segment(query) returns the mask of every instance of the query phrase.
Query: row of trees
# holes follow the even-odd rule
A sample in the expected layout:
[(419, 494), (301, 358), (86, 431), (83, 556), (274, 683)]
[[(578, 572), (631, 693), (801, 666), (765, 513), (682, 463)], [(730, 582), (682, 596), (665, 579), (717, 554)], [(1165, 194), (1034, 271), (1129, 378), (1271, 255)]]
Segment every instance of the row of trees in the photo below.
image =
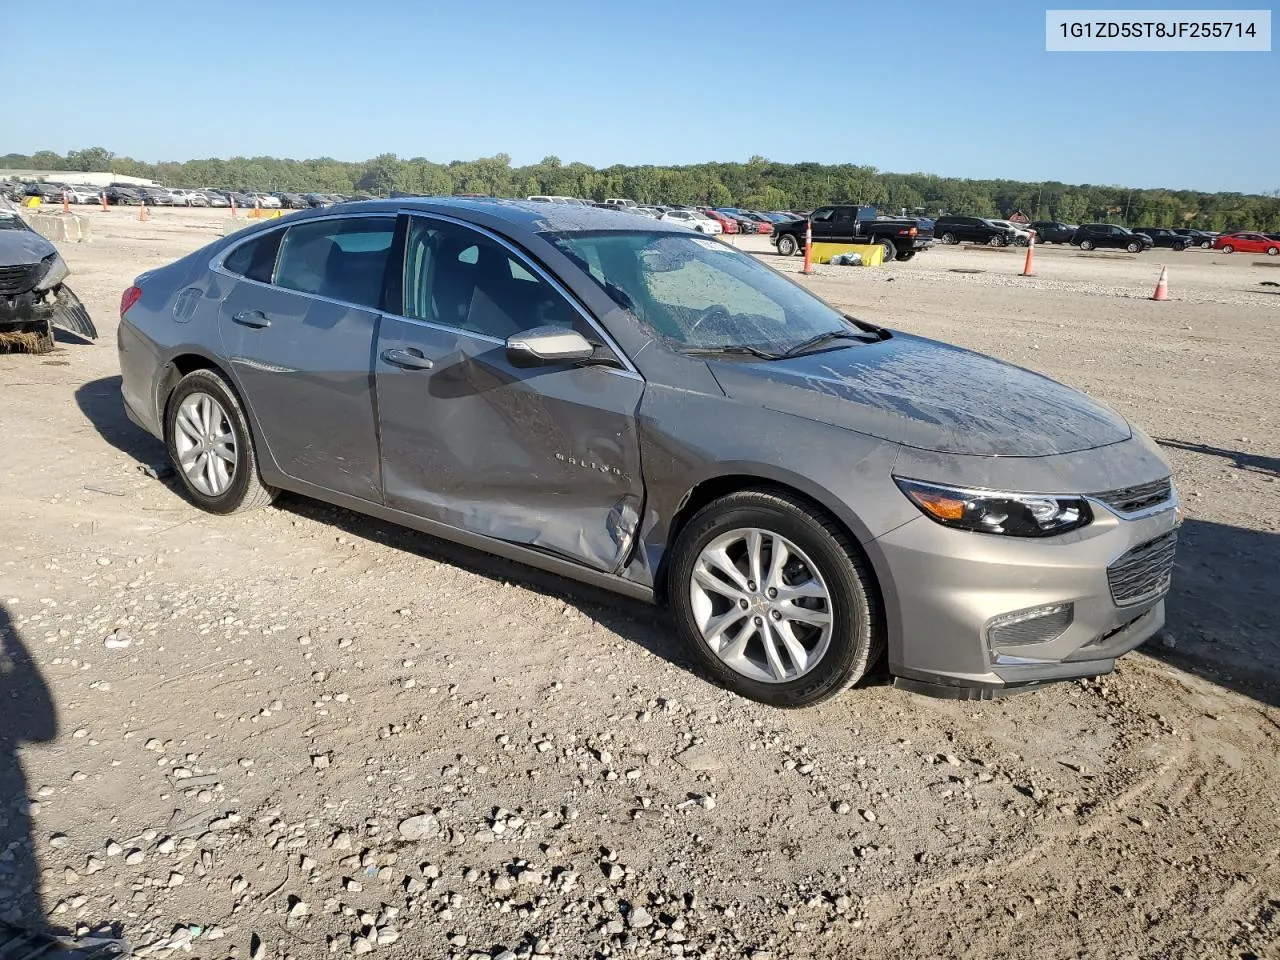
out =
[(51, 151), (0, 156), (0, 168), (111, 172), (153, 179), (170, 186), (218, 186), (252, 190), (384, 195), (393, 190), (431, 195), (478, 194), (505, 196), (556, 194), (587, 198), (628, 197), (643, 203), (703, 203), (768, 210), (813, 208), (824, 203), (844, 201), (873, 204), (886, 211), (935, 216), (941, 212), (1002, 217), (1019, 210), (1034, 220), (1103, 221), (1137, 225), (1264, 230), (1280, 230), (1280, 190), (1267, 195), (998, 180), (969, 180), (918, 173), (895, 174), (856, 164), (776, 163), (756, 155), (745, 163), (708, 163), (672, 167), (616, 165), (601, 169), (548, 156), (538, 163), (514, 168), (508, 155), (445, 163), (384, 153), (366, 161), (347, 162), (326, 158), (307, 160), (261, 157), (146, 163), (96, 147), (59, 155)]

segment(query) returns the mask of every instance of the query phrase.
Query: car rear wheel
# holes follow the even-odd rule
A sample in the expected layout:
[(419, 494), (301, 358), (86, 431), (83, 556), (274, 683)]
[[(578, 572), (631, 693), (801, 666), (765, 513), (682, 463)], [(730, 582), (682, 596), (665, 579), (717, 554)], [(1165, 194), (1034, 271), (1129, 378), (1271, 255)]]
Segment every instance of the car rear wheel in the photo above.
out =
[(779, 239), (777, 246), (777, 250), (780, 255), (787, 257), (793, 256), (797, 252), (798, 246), (798, 242), (795, 237), (789, 234), (783, 234)]
[(948, 245), (955, 245), (957, 241), (956, 237), (953, 233), (947, 232), (942, 234), (941, 239), (942, 243)]
[(276, 491), (261, 482), (251, 433), (242, 406), (228, 382), (216, 371), (201, 368), (185, 376), (173, 390), (166, 408), (166, 443), (178, 477), (189, 497), (199, 506), (212, 513), (229, 514), (264, 507), (274, 499)]
[(991, 237), (988, 241), (988, 245), (994, 247), (1005, 246), (1007, 241), (1002, 236), (997, 235)]
[(704, 507), (689, 522), (676, 543), (667, 583), (678, 630), (699, 663), (719, 682), (739, 695), (778, 707), (806, 707), (836, 695), (860, 679), (884, 648), (871, 577), (866, 562), (843, 530), (802, 501), (781, 490), (757, 489), (731, 494)]
[(1091, 251), (1094, 249), (1095, 245), (1093, 241), (1088, 239), (1081, 240), (1080, 246), (1083, 251)]
[(906, 262), (912, 259), (916, 255), (917, 251), (901, 251), (896, 254), (895, 260), (899, 262)]
[(1200, 243), (1201, 249), (1212, 249), (1212, 241), (1205, 240)]
[(879, 241), (884, 250), (883, 261), (885, 263), (893, 262), (897, 255), (897, 250), (896, 246), (892, 240), (888, 238), (884, 238)]
[(1141, 251), (1143, 246), (1141, 243), (1134, 241), (1129, 241), (1126, 246), (1126, 251), (1130, 253), (1137, 253)]
[(1235, 249), (1233, 245), (1229, 244), (1225, 244), (1221, 249), (1223, 253), (1229, 254), (1233, 253)]

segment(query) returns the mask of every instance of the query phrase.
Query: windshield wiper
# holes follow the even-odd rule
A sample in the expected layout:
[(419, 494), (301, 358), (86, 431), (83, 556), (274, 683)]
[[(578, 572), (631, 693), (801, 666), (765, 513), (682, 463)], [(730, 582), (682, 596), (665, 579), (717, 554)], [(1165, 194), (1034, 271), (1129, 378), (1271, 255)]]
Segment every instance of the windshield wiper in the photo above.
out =
[(790, 358), (836, 340), (847, 339), (865, 343), (865, 339), (861, 335), (846, 331), (827, 331), (810, 338), (790, 348), (781, 354), (781, 358)]
[(770, 360), (780, 359), (781, 355), (763, 350), (749, 345), (727, 344), (716, 346), (683, 348), (680, 352), (694, 356), (737, 355), (749, 355), (763, 359)]

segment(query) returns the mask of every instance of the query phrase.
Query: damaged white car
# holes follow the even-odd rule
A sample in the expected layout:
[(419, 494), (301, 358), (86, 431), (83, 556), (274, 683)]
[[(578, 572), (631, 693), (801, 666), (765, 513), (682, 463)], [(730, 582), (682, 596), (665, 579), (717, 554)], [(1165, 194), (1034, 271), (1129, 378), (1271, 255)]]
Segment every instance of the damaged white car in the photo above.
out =
[(0, 208), (0, 347), (16, 348), (35, 353), (47, 353), (53, 349), (55, 327), (86, 339), (96, 339), (98, 334), (88, 314), (79, 300), (65, 283), (69, 270), (52, 243), (33, 229), (13, 210)]

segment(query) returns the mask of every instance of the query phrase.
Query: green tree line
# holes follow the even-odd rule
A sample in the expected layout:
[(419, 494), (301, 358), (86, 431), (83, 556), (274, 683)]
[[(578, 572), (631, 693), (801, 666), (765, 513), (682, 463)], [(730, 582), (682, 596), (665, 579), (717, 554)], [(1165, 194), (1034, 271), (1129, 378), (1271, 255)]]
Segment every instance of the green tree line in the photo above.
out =
[(1280, 190), (1268, 195), (1046, 182), (959, 179), (920, 173), (890, 173), (857, 164), (777, 163), (756, 155), (744, 163), (707, 163), (678, 166), (614, 166), (599, 168), (550, 156), (535, 164), (515, 167), (507, 154), (442, 164), (422, 157), (403, 159), (389, 152), (358, 163), (325, 158), (303, 160), (269, 157), (241, 157), (150, 163), (116, 155), (100, 146), (60, 155), (52, 151), (0, 155), (0, 168), (111, 172), (152, 179), (173, 187), (222, 187), (251, 190), (385, 195), (391, 191), (434, 195), (479, 194), (508, 197), (554, 194), (601, 200), (607, 197), (628, 197), (642, 203), (704, 203), (765, 210), (808, 209), (831, 201), (873, 204), (886, 212), (936, 216), (941, 212), (985, 216), (1007, 216), (1018, 210), (1032, 219), (1055, 219), (1068, 222), (1097, 221), (1153, 226), (1187, 226), (1214, 230), (1241, 229), (1274, 231), (1280, 229)]

